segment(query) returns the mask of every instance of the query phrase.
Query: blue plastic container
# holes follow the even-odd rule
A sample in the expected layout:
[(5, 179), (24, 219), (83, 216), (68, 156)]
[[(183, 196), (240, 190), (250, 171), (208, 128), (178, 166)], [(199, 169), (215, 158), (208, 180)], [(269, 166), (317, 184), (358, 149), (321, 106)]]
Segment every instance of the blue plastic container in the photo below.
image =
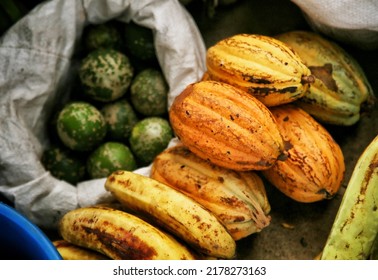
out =
[(62, 258), (51, 241), (41, 229), (35, 225), (28, 219), (11, 207), (4, 203), (0, 202), (0, 259), (7, 260), (61, 260)]

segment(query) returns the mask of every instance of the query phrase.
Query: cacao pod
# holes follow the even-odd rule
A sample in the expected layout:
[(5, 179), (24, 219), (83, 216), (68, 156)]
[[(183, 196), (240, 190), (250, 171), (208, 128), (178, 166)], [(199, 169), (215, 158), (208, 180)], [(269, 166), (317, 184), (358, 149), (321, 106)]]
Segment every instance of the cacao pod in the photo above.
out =
[(325, 123), (348, 126), (356, 123), (360, 118), (360, 113), (361, 109), (368, 111), (374, 104), (375, 98), (372, 88), (361, 67), (353, 57), (337, 44), (313, 32), (307, 31), (291, 31), (276, 36), (276, 38), (290, 46), (301, 58), (305, 64), (310, 70), (315, 79), (308, 92), (297, 102), (299, 106), (318, 120)]
[(254, 97), (237, 88), (224, 83), (213, 81), (201, 81), (189, 85), (174, 100), (169, 111), (170, 122), (173, 130), (182, 143), (198, 156), (215, 164), (227, 168), (241, 171), (252, 170), (261, 170), (270, 168), (283, 152), (283, 141), (274, 118), (268, 108)]
[(231, 37), (226, 38), (218, 42), (207, 50), (206, 60), (207, 70), (210, 79), (227, 83), (239, 88), (251, 94), (257, 98), (267, 106), (274, 106), (292, 102), (303, 96), (309, 87), (309, 84), (314, 81), (310, 71), (302, 62), (299, 56), (294, 52), (284, 43), (272, 37), (254, 34), (238, 34)]
[(287, 158), (283, 161), (277, 161), (275, 165), (271, 168), (262, 172), (265, 178), (287, 196), (299, 202), (313, 202), (331, 198), (336, 194), (340, 187), (344, 177), (345, 169), (344, 157), (341, 148), (335, 141), (327, 130), (310, 115), (302, 109), (294, 105), (290, 104), (272, 108), (271, 110), (276, 119), (285, 143)]
[(200, 158), (191, 152), (188, 148), (183, 145), (178, 145), (165, 150), (154, 159), (151, 170), (151, 177), (184, 193), (192, 198), (209, 210), (223, 223), (235, 240), (241, 239), (249, 235), (260, 231), (270, 224), (271, 217), (268, 215), (270, 211), (270, 206), (262, 179), (254, 171), (240, 172), (220, 167)]

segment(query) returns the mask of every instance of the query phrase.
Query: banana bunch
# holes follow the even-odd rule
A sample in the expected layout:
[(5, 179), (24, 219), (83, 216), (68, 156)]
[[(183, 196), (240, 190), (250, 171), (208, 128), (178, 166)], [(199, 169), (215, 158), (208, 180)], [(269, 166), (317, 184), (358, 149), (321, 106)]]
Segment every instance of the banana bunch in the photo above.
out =
[(322, 122), (331, 124), (347, 126), (355, 124), (360, 118), (360, 114), (363, 109), (367, 111), (375, 104), (375, 97), (371, 86), (358, 62), (337, 44), (315, 33), (306, 31), (291, 31), (276, 36), (276, 38), (288, 45), (300, 56), (304, 63), (310, 70), (315, 79), (314, 83), (310, 87), (306, 94), (298, 100), (297, 104), (306, 111)]
[[(197, 252), (203, 255), (217, 258), (230, 259), (234, 258), (236, 253), (236, 245), (235, 241), (222, 223), (217, 219), (215, 215), (206, 209), (200, 204), (185, 194), (158, 181), (151, 178), (128, 171), (117, 171), (110, 175), (105, 182), (105, 188), (123, 205), (128, 209), (140, 214), (151, 223), (155, 224), (160, 227), (171, 233), (187, 244)], [(144, 236), (144, 240), (152, 240), (149, 242), (154, 242), (151, 238)]]
[(271, 217), (269, 216), (270, 208), (264, 185), (262, 180), (256, 172), (240, 172), (220, 167), (198, 157), (182, 144), (168, 149), (157, 156), (154, 161), (151, 170), (151, 177), (186, 194), (202, 205), (217, 216), (220, 221), (224, 224), (234, 239), (238, 240), (257, 232), (259, 232), (270, 224)]
[(69, 211), (62, 218), (59, 224), (59, 232), (63, 240), (71, 244), (70, 248), (57, 247), (61, 253), (64, 259), (81, 259), (95, 258), (82, 251), (78, 252), (80, 248), (100, 253), (110, 259), (182, 260), (205, 259), (231, 259), (235, 257), (236, 251), (236, 243), (229, 231), (215, 215), (187, 195), (154, 179), (128, 171), (116, 171), (106, 179), (105, 187), (114, 197), (118, 203), (107, 204), (84, 207)]
[[(184, 245), (169, 234), (161, 230), (140, 218), (124, 211), (104, 206), (93, 206), (80, 208), (67, 212), (62, 218), (59, 224), (59, 233), (65, 241), (76, 246), (97, 252), (111, 259), (119, 260), (124, 259), (151, 260), (157, 259), (162, 260), (183, 260), (196, 259), (191, 251)], [(73, 258), (78, 255), (78, 252), (68, 255), (58, 247), (58, 251), (62, 253), (62, 258)], [(81, 252), (79, 258), (84, 258)]]
[(372, 253), (376, 254), (374, 249), (378, 245), (374, 244), (378, 234), (378, 205), (377, 201), (378, 195), (378, 136), (376, 136), (360, 156), (356, 164), (348, 184), (327, 240), (322, 252), (320, 259), (325, 260), (335, 259), (342, 260), (361, 260), (368, 259)]

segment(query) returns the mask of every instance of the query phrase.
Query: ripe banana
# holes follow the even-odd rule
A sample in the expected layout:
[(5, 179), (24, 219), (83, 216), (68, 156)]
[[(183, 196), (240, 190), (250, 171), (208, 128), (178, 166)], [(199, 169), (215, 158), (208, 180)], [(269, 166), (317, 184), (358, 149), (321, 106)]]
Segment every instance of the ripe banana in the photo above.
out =
[(240, 172), (220, 167), (198, 157), (193, 153), (184, 145), (177, 145), (166, 150), (158, 155), (153, 162), (151, 170), (151, 177), (180, 191), (191, 197), (217, 216), (218, 218), (226, 227), (235, 240), (238, 240), (254, 233), (259, 232), (264, 228), (270, 224), (271, 217), (267, 214), (270, 212), (270, 207), (263, 182), (256, 172)]
[(298, 101), (298, 105), (319, 120), (326, 123), (346, 126), (355, 124), (360, 118), (360, 108), (368, 112), (375, 102), (375, 97), (371, 86), (361, 67), (356, 60), (338, 45), (334, 42), (328, 40), (316, 33), (307, 31), (291, 31), (276, 36), (276, 38), (288, 45), (300, 56), (304, 63), (310, 70), (315, 79), (308, 92)]
[(208, 77), (212, 80), (228, 83), (243, 90), (248, 93), (253, 95), (268, 107), (284, 104), (294, 101), (302, 97), (305, 93), (314, 79), (310, 71), (303, 63), (300, 57), (290, 48), (283, 42), (271, 37), (257, 34), (239, 34), (226, 38), (218, 42), (207, 50), (206, 61)]
[(76, 245), (99, 252), (112, 259), (159, 260), (180, 260), (195, 259), (193, 255), (186, 247), (171, 236), (141, 219), (135, 216), (123, 211), (111, 208), (99, 206), (88, 207), (80, 208), (67, 212), (62, 218), (59, 225), (59, 232), (64, 240)]
[(67, 240), (56, 240), (52, 242), (64, 260), (108, 260), (110, 259), (106, 256), (98, 252), (82, 247), (78, 246), (66, 241)]
[(369, 258), (378, 230), (378, 205), (377, 201), (378, 195), (378, 136), (376, 136), (370, 144), (366, 148), (360, 156), (356, 164), (343, 197), (335, 219), (322, 253), (321, 258), (323, 260), (337, 259), (342, 260), (363, 260)]
[(127, 207), (134, 211), (139, 212), (148, 217), (159, 225), (177, 236), (183, 240), (201, 253), (211, 256), (229, 259), (235, 257), (236, 245), (234, 240), (221, 222), (210, 212), (201, 205), (186, 195), (170, 187), (151, 178), (142, 175), (127, 171), (116, 171), (108, 177), (105, 184), (105, 188), (113, 194), (116, 199)]

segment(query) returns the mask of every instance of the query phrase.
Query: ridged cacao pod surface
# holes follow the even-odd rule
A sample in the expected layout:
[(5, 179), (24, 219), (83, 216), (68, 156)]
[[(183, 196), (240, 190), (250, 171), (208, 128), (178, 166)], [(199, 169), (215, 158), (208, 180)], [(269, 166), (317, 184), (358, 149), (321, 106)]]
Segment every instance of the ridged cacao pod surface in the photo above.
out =
[(299, 202), (314, 202), (326, 199), (331, 199), (338, 191), (344, 178), (345, 168), (344, 156), (340, 147), (335, 141), (327, 130), (310, 115), (302, 109), (293, 105), (285, 105), (273, 108), (271, 110), (276, 119), (285, 142), (287, 158), (283, 161), (277, 161), (275, 165), (271, 168), (262, 172), (266, 179), (287, 196)]
[(275, 106), (292, 102), (302, 97), (314, 80), (309, 69), (303, 63), (300, 57), (284, 43), (272, 37), (256, 34), (238, 34), (219, 41), (208, 49), (206, 57), (207, 72), (210, 79), (227, 83), (239, 88), (251, 94), (257, 98), (267, 106)]
[(363, 70), (357, 61), (344, 49), (337, 44), (316, 33), (308, 31), (291, 31), (276, 36), (276, 38), (288, 45), (300, 56), (304, 63), (310, 70), (315, 79), (308, 92), (297, 102), (299, 106), (318, 120), (327, 123), (346, 126), (355, 124), (360, 118), (361, 109), (367, 111), (374, 105), (376, 99), (371, 86)]
[(254, 97), (239, 89), (224, 83), (213, 81), (201, 81), (187, 86), (182, 93), (177, 96), (173, 102), (169, 112), (170, 123), (176, 135), (181, 141), (186, 146), (196, 155), (217, 165), (227, 168), (241, 171), (254, 170), (261, 170), (269, 168), (273, 165), (283, 152), (284, 147), (282, 138), (274, 118), (268, 108)]
[(252, 171), (243, 172), (222, 168), (198, 157), (183, 145), (178, 145), (170, 148), (164, 151), (156, 157), (152, 165), (151, 173), (151, 177), (186, 194), (198, 202), (214, 214), (225, 226), (234, 239), (238, 240), (260, 231), (270, 224), (271, 217), (269, 216), (270, 208), (264, 185), (262, 180), (256, 172)]

